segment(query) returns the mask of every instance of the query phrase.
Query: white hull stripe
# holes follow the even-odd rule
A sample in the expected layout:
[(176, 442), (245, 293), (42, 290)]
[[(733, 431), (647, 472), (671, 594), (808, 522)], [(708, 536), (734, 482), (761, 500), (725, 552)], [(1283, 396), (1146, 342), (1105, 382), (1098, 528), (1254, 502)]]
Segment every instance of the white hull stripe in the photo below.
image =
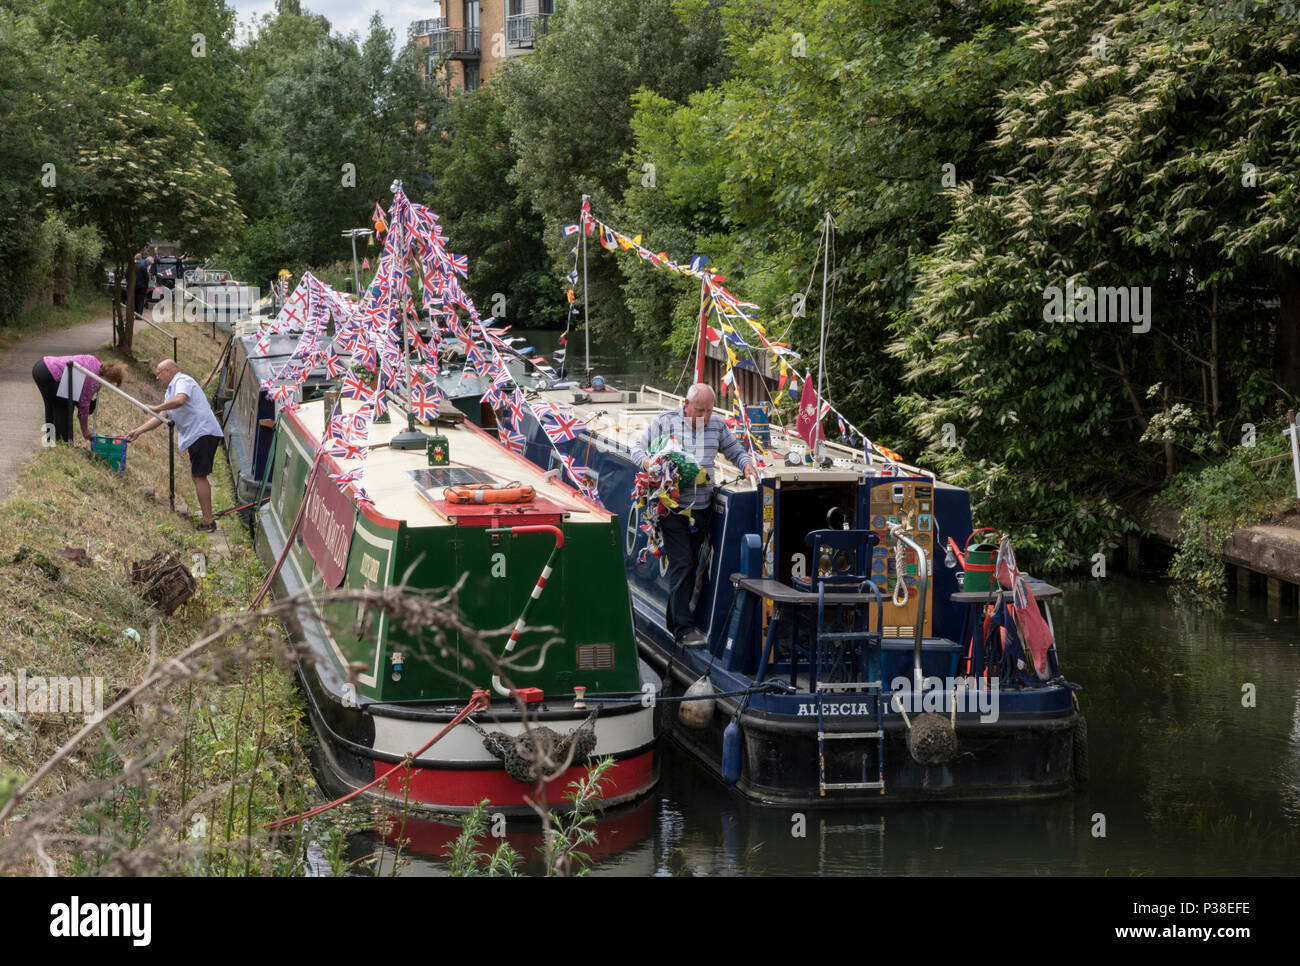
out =
[[(653, 708), (597, 719), (593, 725), (597, 739), (594, 755), (617, 755), (647, 746), (653, 741)], [(444, 725), (437, 723), (375, 716), (374, 750), (394, 756), (401, 757), (419, 748)], [(489, 763), (499, 761), (484, 747), (482, 737), (470, 726), (463, 724), (453, 729), (423, 756), (427, 760), (445, 761), (449, 763)], [(474, 716), (484, 732), (502, 732), (509, 735), (522, 735), (524, 728), (521, 722), (493, 722), (482, 714)], [(577, 727), (585, 719), (579, 718), (569, 722), (546, 721), (540, 723), (563, 735)]]

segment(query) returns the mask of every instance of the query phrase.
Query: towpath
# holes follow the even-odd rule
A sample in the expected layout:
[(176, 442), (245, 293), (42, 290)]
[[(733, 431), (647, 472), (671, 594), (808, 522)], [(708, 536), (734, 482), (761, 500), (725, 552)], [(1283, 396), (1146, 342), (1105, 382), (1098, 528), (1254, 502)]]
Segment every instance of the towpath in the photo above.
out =
[(16, 345), (0, 362), (0, 413), (3, 419), (3, 430), (0, 434), (0, 502), (7, 500), (24, 466), (39, 447), (41, 426), (45, 420), (42, 400), (31, 375), (33, 365), (44, 356), (55, 355), (95, 354), (111, 343), (112, 325), (110, 318), (103, 318), (71, 327), (44, 333)]

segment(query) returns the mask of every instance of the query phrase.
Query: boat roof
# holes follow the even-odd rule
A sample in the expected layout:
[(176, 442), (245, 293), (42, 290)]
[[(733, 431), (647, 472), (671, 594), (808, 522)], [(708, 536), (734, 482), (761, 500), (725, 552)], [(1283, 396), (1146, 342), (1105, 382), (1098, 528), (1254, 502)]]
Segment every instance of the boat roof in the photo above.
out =
[[(608, 524), (614, 516), (557, 478), (499, 444), (494, 435), (465, 420), (454, 425), (420, 426), (426, 436), (446, 436), (451, 463), (444, 467), (430, 466), (425, 450), (395, 450), (387, 446), (394, 436), (406, 429), (406, 412), (395, 402), (389, 408), (391, 423), (370, 422), (370, 450), (367, 460), (345, 460), (322, 455), (323, 468), (332, 473), (347, 472), (366, 465), (362, 485), (374, 503), (374, 512), (390, 521), (403, 521), (412, 527), (446, 527), (462, 525), (492, 525), (494, 515), (497, 525), (561, 522)], [(447, 486), (478, 483), (511, 484), (532, 487), (537, 493), (532, 503), (461, 507), (445, 502)], [(324, 400), (302, 403), (284, 416), (293, 424), (305, 444), (312, 448), (324, 433)], [(345, 414), (359, 410), (360, 400), (339, 399)]]
[[(539, 398), (569, 406), (583, 421), (589, 434), (629, 451), (645, 429), (659, 414), (681, 408), (683, 397), (654, 387), (642, 386), (636, 390), (551, 389), (534, 394)], [(862, 450), (827, 441), (824, 455), (831, 460), (830, 465), (786, 464), (786, 453), (806, 451), (806, 443), (793, 429), (770, 424), (771, 445), (767, 453), (758, 455), (762, 462), (761, 475), (796, 482), (814, 480), (821, 482), (861, 482), (864, 473), (880, 475), (885, 465), (878, 460), (868, 463)], [(718, 453), (716, 460), (717, 477), (725, 485), (733, 477), (741, 477), (740, 470)], [(944, 486), (931, 472), (908, 464), (897, 463), (907, 474), (928, 477), (939, 486)], [(726, 419), (733, 413), (716, 407), (713, 412)]]

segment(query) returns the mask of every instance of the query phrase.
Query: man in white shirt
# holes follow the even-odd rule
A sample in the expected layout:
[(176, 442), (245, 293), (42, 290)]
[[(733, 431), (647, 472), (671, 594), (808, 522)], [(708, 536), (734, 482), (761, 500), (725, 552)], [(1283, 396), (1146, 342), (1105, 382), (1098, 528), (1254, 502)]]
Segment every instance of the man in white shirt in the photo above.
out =
[[(165, 401), (161, 405), (148, 407), (157, 414), (168, 413), (176, 428), (178, 449), (189, 452), (192, 476), (202, 516), (197, 529), (207, 532), (215, 531), (216, 525), (212, 510), (211, 486), (207, 478), (211, 471), (216, 450), (223, 439), (223, 432), (198, 383), (191, 377), (182, 373), (174, 360), (165, 359), (156, 367), (156, 380), (167, 389)], [(126, 435), (127, 442), (133, 441), (142, 434), (164, 424), (163, 420), (153, 417)]]

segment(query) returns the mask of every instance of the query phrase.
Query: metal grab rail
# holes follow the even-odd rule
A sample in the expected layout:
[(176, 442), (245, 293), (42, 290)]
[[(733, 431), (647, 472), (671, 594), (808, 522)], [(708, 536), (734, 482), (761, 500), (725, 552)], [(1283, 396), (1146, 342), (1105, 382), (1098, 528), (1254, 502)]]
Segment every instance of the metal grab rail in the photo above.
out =
[[(914, 652), (913, 685), (914, 693), (919, 693), (923, 690), (922, 651), (925, 617), (925, 607), (929, 581), (928, 564), (925, 551), (906, 534), (902, 524), (890, 524), (889, 528), (892, 535), (915, 553), (918, 559), (917, 574), (918, 604), (914, 632)], [(903, 581), (904, 574), (900, 573), (895, 576), (898, 581)]]
[(173, 333), (169, 332), (143, 316), (139, 313), (134, 313), (136, 319), (143, 322), (150, 327), (161, 333), (172, 340), (173, 344), (173, 349), (172, 358), (179, 366), (178, 351), (178, 343), (177, 336)]
[(110, 383), (103, 381), (98, 374), (91, 372), (76, 362), (69, 362), (69, 368), (74, 368), (97, 381), (102, 389), (107, 389), (124, 398), (138, 408), (170, 425), (171, 421), (165, 414), (159, 414), (152, 411), (148, 404), (144, 403)]
[[(174, 423), (167, 415), (154, 412), (149, 406), (124, 391), (101, 379), (98, 374), (93, 373), (77, 363), (69, 361), (66, 372), (74, 368), (98, 382), (100, 387), (111, 390), (168, 427), (169, 453), (169, 506), (175, 510), (175, 444)], [(71, 378), (69, 374), (68, 379), (69, 396), (71, 395)], [(69, 398), (69, 405), (73, 401)]]

